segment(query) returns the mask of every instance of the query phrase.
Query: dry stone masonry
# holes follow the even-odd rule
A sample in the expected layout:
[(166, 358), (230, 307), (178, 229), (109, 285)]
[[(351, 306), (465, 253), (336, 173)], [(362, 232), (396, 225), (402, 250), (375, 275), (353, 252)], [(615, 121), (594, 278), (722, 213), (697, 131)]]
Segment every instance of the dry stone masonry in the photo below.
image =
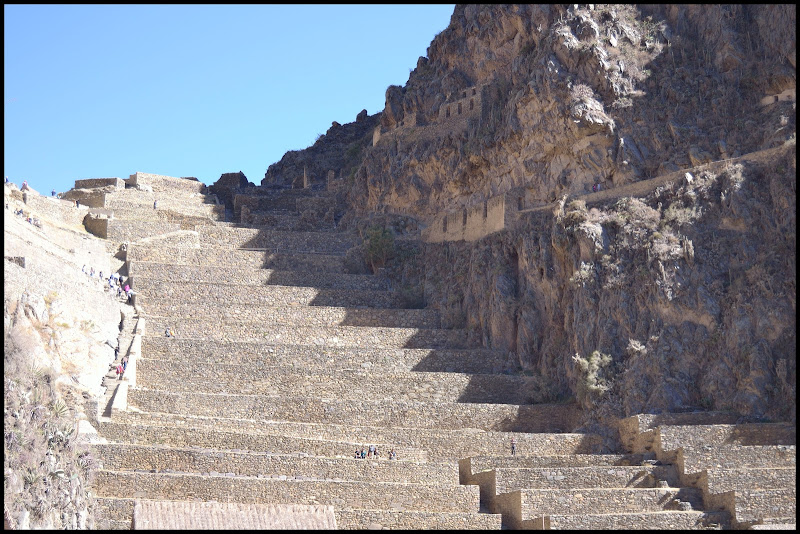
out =
[[(601, 436), (575, 432), (581, 415), (573, 404), (532, 405), (533, 378), (507, 372), (505, 355), (473, 345), (464, 331), (443, 328), (435, 310), (406, 309), (381, 278), (345, 273), (343, 257), (358, 239), (324, 222), (304, 230), (297, 217), (304, 205), (324, 213), (325, 192), (287, 190), (256, 196), (235, 195), (233, 214), (240, 222), (224, 222), (225, 210), (196, 180), (137, 173), (126, 179), (81, 180), (70, 196), (91, 199), (101, 224), (85, 224), (119, 246), (135, 296), (135, 313), (126, 322), (128, 369), (122, 381), (109, 380), (108, 404), (99, 407), (92, 449), (101, 463), (94, 479), (98, 528), (237, 528), (237, 517), (258, 528), (455, 529), (547, 528), (552, 529), (701, 529), (763, 527), (795, 523), (795, 431), (792, 425), (738, 423), (734, 415), (713, 413), (644, 415), (619, 421), (619, 436), (626, 450), (608, 451)], [(428, 237), (432, 240), (458, 238), (506, 209), (501, 203), (464, 212)], [(376, 444), (379, 458), (355, 459), (355, 452)]]

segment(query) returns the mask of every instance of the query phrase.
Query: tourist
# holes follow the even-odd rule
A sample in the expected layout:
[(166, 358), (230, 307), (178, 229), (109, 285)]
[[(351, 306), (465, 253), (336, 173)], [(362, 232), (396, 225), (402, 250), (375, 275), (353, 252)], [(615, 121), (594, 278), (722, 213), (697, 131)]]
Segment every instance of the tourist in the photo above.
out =
[(171, 337), (170, 335), (170, 331), (168, 327), (165, 330), (165, 337)]
[(512, 438), (511, 441), (511, 455), (514, 456), (516, 452), (516, 447), (517, 443), (516, 438)]
[(121, 362), (117, 367), (117, 371), (118, 379), (121, 380), (123, 379), (124, 371), (125, 370)]
[(396, 454), (394, 450), (395, 449), (391, 449), (389, 453), (389, 459), (391, 460), (395, 460), (396, 458)]
[(153, 209), (156, 210), (157, 208), (157, 200), (154, 200)]
[(124, 356), (122, 360), (122, 364), (123, 372), (126, 370), (128, 361), (128, 355)]
[(56, 196), (56, 192), (55, 189), (52, 189), (51, 194), (52, 197), (55, 197)]
[(362, 448), (361, 451), (361, 458), (364, 459), (366, 458), (366, 453), (364, 448)]

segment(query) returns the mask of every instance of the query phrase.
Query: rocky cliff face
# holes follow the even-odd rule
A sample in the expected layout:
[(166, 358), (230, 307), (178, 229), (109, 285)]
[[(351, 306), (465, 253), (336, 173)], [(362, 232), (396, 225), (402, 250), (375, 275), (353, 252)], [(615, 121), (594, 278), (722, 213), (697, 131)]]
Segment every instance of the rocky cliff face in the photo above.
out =
[(287, 152), (280, 161), (269, 166), (260, 186), (267, 188), (302, 188), (307, 185), (311, 187), (324, 187), (330, 176), (335, 180), (352, 179), (352, 175), (362, 159), (365, 148), (371, 144), (373, 130), (378, 123), (379, 115), (369, 117), (365, 109), (357, 115), (355, 122), (342, 125), (335, 121), (324, 135), (320, 135), (314, 145), (304, 150)]
[[(761, 98), (795, 87), (795, 8), (790, 6), (747, 6), (517, 5), (457, 6), (448, 27), (431, 42), (427, 58), (420, 58), (405, 87), (389, 87), (381, 119), (382, 139), (367, 155), (353, 194), (368, 211), (382, 210), (416, 214), (423, 218), (490, 197), (516, 187), (525, 187), (529, 203), (551, 202), (562, 195), (589, 191), (594, 183), (613, 186), (779, 144), (794, 132), (794, 114), (790, 106), (761, 106)], [(481, 93), (481, 109), (456, 125), (442, 122), (440, 111), (474, 89)]]
[[(388, 87), (376, 135), (360, 132), (363, 149), (350, 186), (350, 218), (362, 229), (375, 220), (399, 233), (440, 220), (444, 213), (514, 190), (525, 208), (543, 207), (522, 217), (518, 226), (477, 241), (401, 248), (383, 269), (410, 296), (409, 303), (439, 308), (450, 325), (465, 325), (488, 346), (509, 352), (509, 366), (541, 378), (541, 400), (576, 398), (587, 408), (588, 421), (600, 416), (691, 409), (732, 409), (746, 416), (794, 420), (795, 416), (795, 106), (795, 6), (576, 5), (458, 5), (447, 28), (435, 37), (404, 86)], [(784, 147), (776, 152), (709, 167), (691, 182), (676, 179), (636, 198), (621, 197), (589, 207), (568, 198), (591, 192), (595, 184), (610, 189), (703, 164), (771, 148)], [(315, 145), (270, 168), (267, 178), (292, 165), (296, 181), (300, 161), (324, 150), (346, 147), (329, 133)]]

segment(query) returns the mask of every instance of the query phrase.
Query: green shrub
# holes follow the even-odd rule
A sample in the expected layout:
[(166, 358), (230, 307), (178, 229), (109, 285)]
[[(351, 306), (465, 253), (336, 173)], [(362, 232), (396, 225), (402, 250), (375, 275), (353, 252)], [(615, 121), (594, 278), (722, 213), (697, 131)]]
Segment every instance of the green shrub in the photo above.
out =
[(391, 231), (384, 227), (373, 226), (367, 230), (364, 243), (366, 260), (372, 269), (374, 273), (385, 265), (387, 261), (393, 257), (395, 252), (394, 237)]
[(577, 385), (577, 395), (580, 402), (585, 405), (589, 404), (603, 396), (610, 388), (610, 380), (604, 376), (609, 373), (612, 362), (612, 357), (597, 350), (596, 350), (586, 359), (582, 358), (577, 353), (572, 357), (578, 367), (580, 378)]

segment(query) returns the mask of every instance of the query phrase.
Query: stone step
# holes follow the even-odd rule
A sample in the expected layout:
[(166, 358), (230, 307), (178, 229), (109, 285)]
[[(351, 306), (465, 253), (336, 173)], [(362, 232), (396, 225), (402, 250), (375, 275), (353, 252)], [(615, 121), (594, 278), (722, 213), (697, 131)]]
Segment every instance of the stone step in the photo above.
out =
[(717, 530), (730, 528), (730, 515), (724, 512), (684, 511), (657, 511), (646, 513), (630, 513), (602, 514), (584, 513), (576, 515), (569, 515), (553, 514), (544, 518), (544, 528), (551, 530), (584, 530), (591, 531), (614, 530)]
[(206, 393), (223, 393), (233, 391), (248, 395), (284, 395), (307, 396), (322, 399), (346, 399), (357, 401), (362, 399), (439, 402), (534, 404), (532, 395), (537, 383), (535, 378), (522, 376), (451, 373), (436, 373), (397, 371), (376, 373), (371, 370), (341, 370), (311, 373), (284, 366), (263, 368), (252, 365), (226, 365), (142, 359), (137, 362), (137, 382), (149, 388), (183, 392), (202, 391)]
[(123, 520), (121, 521), (97, 519), (94, 530), (131, 530), (133, 527), (132, 520)]
[(402, 309), (404, 302), (401, 296), (393, 292), (349, 289), (332, 289), (275, 285), (254, 287), (241, 285), (175, 282), (141, 279), (136, 279), (132, 287), (136, 293), (135, 305), (145, 306), (156, 300), (160, 302), (166, 301), (192, 303), (206, 307), (229, 306), (232, 301), (240, 305), (290, 306), (312, 306), (390, 308)]
[(672, 450), (681, 447), (693, 448), (714, 445), (720, 446), (733, 444), (750, 446), (761, 445), (796, 445), (796, 426), (785, 423), (750, 423), (750, 424), (716, 425), (679, 425), (660, 426), (657, 433), (656, 442), (663, 450)]
[(454, 485), (458, 485), (458, 467), (455, 462), (442, 463), (389, 460), (385, 450), (380, 452), (382, 457), (366, 459), (318, 457), (297, 454), (278, 454), (220, 449), (176, 448), (156, 446), (109, 443), (92, 445), (93, 450), (102, 467), (119, 471), (155, 472), (204, 474), (233, 474), (237, 476), (256, 476), (269, 478), (362, 481)]
[(410, 328), (440, 328), (439, 313), (434, 309), (389, 309), (349, 308), (322, 306), (291, 306), (233, 305), (211, 308), (188, 303), (170, 303), (156, 299), (141, 308), (145, 317), (151, 318), (160, 317), (173, 324), (180, 324), (186, 321), (210, 322), (223, 324), (256, 322), (261, 326), (275, 325), (320, 326), (324, 327), (347, 326)]
[(207, 476), (200, 475), (122, 472), (102, 469), (95, 472), (93, 488), (97, 497), (130, 496), (140, 499), (192, 500), (249, 503), (285, 503), (315, 505), (331, 505), (337, 508), (389, 509), (408, 509), (426, 511), (461, 512), (479, 511), (479, 493), (477, 488), (456, 485), (451, 486), (393, 483), (312, 480), (282, 480), (251, 477)]
[(497, 514), (466, 512), (459, 513), (453, 512), (427, 512), (408, 510), (375, 510), (353, 509), (335, 509), (336, 525), (338, 530), (377, 530), (381, 529), (398, 530), (498, 530), (502, 528), (501, 515)]
[(526, 405), (471, 403), (450, 403), (399, 401), (378, 401), (367, 398), (359, 402), (336, 399), (319, 399), (293, 396), (265, 395), (213, 394), (190, 392), (176, 392), (133, 388), (128, 390), (128, 405), (142, 411), (213, 417), (278, 420), (317, 423), (339, 423), (346, 420), (349, 424), (368, 426), (395, 426), (450, 429), (467, 428), (511, 432), (567, 432), (576, 426), (578, 412), (574, 405)]
[(745, 524), (768, 522), (794, 522), (796, 517), (796, 488), (783, 488), (781, 489), (749, 489), (737, 490), (735, 496), (735, 519), (738, 524)]
[(172, 233), (181, 230), (194, 230), (194, 224), (189, 227), (182, 227), (181, 223), (176, 223), (161, 221), (138, 221), (130, 220), (112, 219), (108, 221), (107, 232), (105, 236), (107, 239), (118, 242), (124, 242), (135, 241), (144, 238), (150, 238)]
[[(337, 529), (344, 530), (388, 528), (387, 529), (434, 530), (497, 530), (501, 529), (501, 516), (496, 514), (468, 512), (423, 512), (419, 511), (346, 509), (337, 508), (334, 512)], [(113, 498), (101, 497), (95, 499), (96, 510), (101, 517), (114, 518), (104, 520), (115, 522), (105, 528), (115, 528), (114, 524), (121, 525), (115, 527), (131, 529), (135, 499), (129, 498)]]
[(310, 253), (343, 254), (359, 243), (357, 237), (349, 233), (335, 232), (300, 232), (273, 230), (262, 228), (244, 228), (213, 226), (203, 226), (198, 229), (201, 245), (224, 246), (232, 249), (247, 248), (263, 248), (275, 252), (295, 252)]
[(387, 280), (376, 276), (319, 272), (277, 270), (265, 268), (253, 268), (227, 267), (219, 265), (198, 265), (192, 266), (164, 263), (133, 261), (129, 267), (129, 275), (135, 279), (143, 279), (187, 283), (202, 283), (235, 284), (257, 286), (274, 285), (310, 287), (332, 289), (351, 289), (381, 291), (388, 290)]
[(254, 211), (241, 215), (241, 223), (238, 227), (252, 227), (267, 228), (275, 230), (288, 231), (334, 231), (336, 228), (333, 218), (313, 218), (289, 212), (267, 211)]
[(571, 489), (576, 491), (586, 488), (653, 488), (658, 486), (658, 481), (665, 481), (673, 488), (678, 482), (678, 474), (675, 466), (595, 466), (573, 467), (521, 468), (499, 468), (495, 470), (495, 481), (497, 494), (523, 489)]
[[(102, 423), (102, 435), (113, 442), (142, 445), (165, 445), (173, 447), (227, 448), (232, 450), (264, 452), (278, 454), (297, 454), (298, 452), (312, 456), (344, 458), (352, 458), (355, 450), (367, 447), (370, 443), (322, 439), (314, 437), (307, 438), (260, 432), (258, 428), (252, 429), (243, 428), (234, 431), (223, 428), (202, 428), (200, 432), (196, 426), (171, 426), (167, 417), (137, 417), (138, 414), (126, 412), (112, 422)], [(394, 449), (399, 458), (405, 461), (427, 462), (426, 452), (416, 449), (376, 440), (372, 444), (376, 445), (382, 453)], [(142, 419), (156, 424), (140, 424)]]
[(727, 469), (708, 469), (706, 479), (707, 483), (706, 487), (710, 493), (722, 493), (728, 491), (750, 489), (750, 490), (769, 489), (792, 488), (796, 487), (796, 470), (794, 466), (781, 468), (749, 468)]
[(518, 440), (518, 450), (520, 454), (514, 456), (476, 456), (463, 460), (460, 464), (468, 475), (491, 470), (512, 468), (513, 469), (579, 467), (624, 466), (648, 466), (652, 464), (645, 462), (648, 456), (641, 454), (582, 454), (525, 456), (521, 455), (522, 446)]
[[(492, 456), (499, 462), (509, 455), (509, 443), (512, 436), (518, 440), (518, 453), (514, 460), (533, 459), (543, 456), (564, 455), (584, 456), (599, 449), (602, 441), (598, 435), (567, 433), (518, 433), (483, 431), (468, 429), (453, 429), (402, 427), (386, 427), (365, 425), (330, 423), (309, 423), (286, 421), (270, 421), (223, 418), (182, 416), (173, 414), (124, 412), (114, 421), (156, 428), (178, 428), (207, 437), (205, 443), (227, 443), (221, 438), (215, 438), (218, 432), (225, 432), (225, 438), (237, 443), (243, 442), (232, 435), (236, 433), (250, 433), (257, 436), (281, 436), (287, 438), (290, 449), (271, 448), (273, 452), (296, 452), (299, 447), (291, 447), (292, 439), (306, 444), (308, 440), (323, 440), (336, 443), (338, 448), (321, 456), (351, 457), (354, 448), (376, 444), (387, 451), (394, 448), (399, 459), (459, 460), (472, 456)], [(263, 451), (256, 439), (256, 448), (241, 446), (231, 448)], [(127, 441), (129, 433), (121, 433), (116, 441)], [(141, 430), (140, 436), (148, 435), (151, 430)], [(185, 446), (181, 443), (169, 442), (175, 446)], [(137, 441), (137, 443), (158, 443), (151, 441)], [(300, 452), (313, 453), (305, 448)], [(114, 429), (119, 433), (125, 429)], [(220, 445), (201, 445), (215, 447)]]
[(467, 348), (474, 347), (463, 330), (344, 326), (323, 327), (319, 326), (265, 325), (251, 321), (243, 322), (224, 322), (220, 319), (214, 320), (180, 319), (180, 321), (158, 317), (150, 317), (147, 324), (146, 337), (163, 336), (167, 327), (172, 328), (177, 338), (187, 338), (218, 341), (233, 340), (333, 347), (413, 348)]
[[(119, 192), (106, 196), (104, 208), (116, 212), (131, 214), (137, 219), (136, 213), (153, 212), (161, 210), (179, 215), (183, 214), (190, 217), (205, 217), (213, 219), (224, 217), (224, 205), (205, 204), (191, 198), (183, 202), (179, 200), (173, 200), (166, 196), (149, 193), (143, 193), (147, 197), (132, 198), (134, 197), (118, 198)], [(153, 208), (153, 201), (157, 199), (157, 209)]]
[[(175, 177), (142, 172), (137, 171), (125, 180), (126, 187), (130, 187), (148, 185), (157, 194), (162, 192), (173, 198), (187, 195), (196, 196), (202, 199), (208, 198), (204, 193), (208, 191), (205, 185), (197, 180), (183, 177)], [(138, 193), (142, 192), (135, 189), (125, 189), (124, 191)]]
[(627, 418), (622, 421), (624, 424), (634, 426), (640, 432), (655, 429), (660, 426), (673, 425), (677, 426), (694, 425), (727, 425), (736, 424), (740, 417), (738, 414), (730, 412), (700, 411), (698, 412), (687, 412), (652, 414), (638, 414)]
[(95, 515), (97, 520), (113, 521), (122, 522), (127, 521), (128, 525), (128, 529), (131, 529), (134, 505), (134, 499), (110, 497), (95, 497)]
[(383, 349), (348, 347), (319, 347), (304, 345), (284, 345), (259, 342), (200, 340), (160, 337), (143, 337), (142, 353), (145, 358), (174, 361), (189, 361), (207, 365), (216, 364), (238, 365), (247, 364), (259, 369), (276, 365), (290, 365), (298, 369), (309, 370), (321, 368), (332, 369), (361, 369), (375, 372), (404, 371), (453, 372), (496, 374), (504, 370), (509, 366), (506, 353), (484, 349)]
[(684, 473), (693, 473), (710, 468), (720, 468), (725, 469), (766, 467), (785, 468), (796, 468), (796, 447), (780, 445), (768, 446), (713, 446), (684, 450), (681, 463)]
[(151, 200), (149, 209), (144, 207), (132, 208), (111, 208), (112, 220), (126, 221), (129, 220), (138, 221), (186, 223), (194, 225), (203, 224), (222, 224), (219, 217), (224, 217), (224, 207), (214, 208), (201, 208), (198, 215), (189, 215), (162, 208), (153, 210)]
[[(590, 511), (594, 513), (610, 514), (655, 512), (669, 510), (677, 506), (678, 501), (688, 503), (696, 510), (702, 508), (702, 495), (700, 491), (692, 488), (583, 488), (579, 489), (523, 489), (519, 491), (521, 518), (526, 520), (549, 515), (581, 515)], [(502, 495), (513, 496), (516, 492)]]
[(312, 191), (305, 189), (290, 189), (285, 190), (256, 195), (244, 195), (238, 194), (234, 196), (234, 213), (237, 219), (239, 218), (243, 207), (246, 207), (248, 211), (284, 211), (297, 212), (297, 199), (312, 197)]
[(218, 266), (223, 265), (228, 269), (238, 270), (267, 269), (290, 271), (345, 273), (345, 255), (289, 253), (263, 249), (234, 249), (218, 247), (206, 247), (202, 248), (181, 246), (155, 246), (143, 244), (128, 244), (126, 259), (131, 262), (140, 262), (165, 263), (192, 267), (203, 266)]

